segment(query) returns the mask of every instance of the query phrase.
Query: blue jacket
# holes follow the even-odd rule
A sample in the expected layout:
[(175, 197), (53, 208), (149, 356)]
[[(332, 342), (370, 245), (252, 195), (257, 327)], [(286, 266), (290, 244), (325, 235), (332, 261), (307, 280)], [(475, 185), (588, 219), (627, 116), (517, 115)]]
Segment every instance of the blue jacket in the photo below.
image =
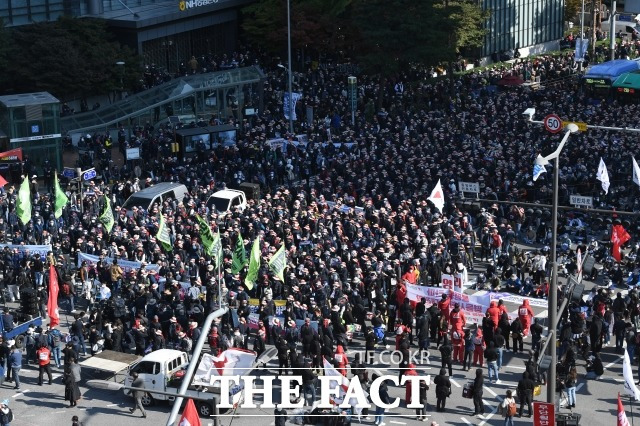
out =
[(17, 351), (12, 351), (9, 357), (9, 361), (11, 368), (21, 368), (22, 366), (22, 354), (19, 350)]

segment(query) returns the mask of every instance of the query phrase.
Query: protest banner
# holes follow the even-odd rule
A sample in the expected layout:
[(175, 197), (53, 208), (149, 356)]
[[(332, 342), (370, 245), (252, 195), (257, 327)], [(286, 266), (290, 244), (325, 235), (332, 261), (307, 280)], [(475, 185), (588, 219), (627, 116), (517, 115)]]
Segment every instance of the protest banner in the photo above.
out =
[(36, 253), (40, 255), (41, 259), (44, 261), (46, 258), (48, 252), (52, 251), (52, 245), (24, 245), (4, 244), (0, 244), (0, 249), (7, 247), (11, 250), (18, 250), (19, 255), (21, 259), (26, 256), (28, 257)]
[[(80, 267), (83, 261), (86, 261), (89, 267), (94, 267), (100, 260), (99, 256), (92, 255), (80, 252), (78, 254), (77, 266)], [(118, 265), (127, 273), (141, 268), (142, 266), (141, 262), (118, 259)], [(156, 273), (159, 271), (159, 265), (153, 264), (148, 264), (145, 269), (152, 271)], [(113, 262), (113, 258), (105, 257), (104, 261), (110, 265)]]

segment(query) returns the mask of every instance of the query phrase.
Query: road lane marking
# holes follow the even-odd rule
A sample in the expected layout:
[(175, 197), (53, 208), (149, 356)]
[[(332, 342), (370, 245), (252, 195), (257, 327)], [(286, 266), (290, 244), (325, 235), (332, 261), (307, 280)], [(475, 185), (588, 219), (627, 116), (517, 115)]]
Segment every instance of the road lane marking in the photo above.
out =
[(110, 404), (108, 405), (106, 406), (108, 407), (117, 406), (120, 404)]
[(67, 410), (62, 410), (60, 411), (54, 411), (54, 414), (59, 414), (67, 412), (65, 411)]
[(604, 366), (604, 369), (607, 369), (618, 362), (625, 357), (623, 356), (625, 355), (621, 355), (615, 360)]
[(404, 422), (399, 422), (391, 420), (389, 423), (402, 425), (406, 425), (406, 423)]
[(11, 397), (15, 398), (20, 395), (22, 395), (30, 391), (29, 389), (26, 389), (22, 391), (17, 393)]
[(545, 310), (539, 313), (540, 314), (535, 315), (535, 318), (543, 319), (548, 317), (548, 310)]
[(454, 380), (455, 379), (450, 378), (450, 382), (455, 386), (459, 388), (462, 386)]
[(461, 419), (464, 423), (468, 425), (472, 425), (472, 423), (464, 417), (461, 417)]
[(484, 386), (484, 390), (485, 388), (492, 396), (497, 397), (498, 395), (490, 388), (486, 386)]
[(584, 382), (579, 384), (578, 384), (576, 388), (576, 392), (579, 392), (582, 387), (584, 386)]

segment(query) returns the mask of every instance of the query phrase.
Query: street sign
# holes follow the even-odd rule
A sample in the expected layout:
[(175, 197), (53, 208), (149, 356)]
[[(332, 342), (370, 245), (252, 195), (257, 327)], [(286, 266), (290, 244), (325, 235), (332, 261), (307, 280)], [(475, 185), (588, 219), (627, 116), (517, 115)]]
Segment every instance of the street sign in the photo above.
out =
[(82, 178), (84, 181), (88, 181), (96, 177), (96, 172), (94, 168), (93, 168), (83, 172), (82, 177)]
[(458, 184), (459, 191), (462, 192), (476, 193), (476, 194), (480, 192), (479, 190), (480, 188), (479, 183), (465, 182), (460, 181)]
[(63, 176), (67, 178), (72, 179), (76, 177), (76, 173), (74, 169), (70, 168), (64, 168), (62, 173), (62, 177)]
[(582, 132), (587, 131), (587, 123), (581, 122), (575, 122), (567, 121), (563, 121), (562, 123), (564, 128), (568, 125), (572, 123), (577, 125), (580, 132), (581, 131)]
[(563, 127), (563, 123), (559, 116), (555, 114), (550, 114), (545, 117), (543, 122), (546, 130), (552, 133), (557, 133), (561, 131)]
[(533, 422), (534, 426), (549, 426), (555, 424), (555, 405), (552, 403), (547, 403), (535, 401), (533, 403)]
[(140, 157), (140, 148), (138, 147), (134, 147), (136, 148), (127, 148), (126, 151), (126, 156), (127, 160), (132, 160), (139, 159)]
[(578, 207), (582, 207), (593, 208), (593, 197), (589, 196), (571, 195), (570, 198), (570, 204), (575, 206)]

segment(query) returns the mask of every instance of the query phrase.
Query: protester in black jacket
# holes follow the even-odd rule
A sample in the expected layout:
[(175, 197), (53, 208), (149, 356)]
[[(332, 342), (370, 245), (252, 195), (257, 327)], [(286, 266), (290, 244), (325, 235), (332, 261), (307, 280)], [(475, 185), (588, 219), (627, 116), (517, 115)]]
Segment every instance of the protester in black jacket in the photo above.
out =
[(480, 367), (476, 371), (476, 376), (473, 383), (473, 393), (474, 411), (474, 415), (480, 415), (485, 413), (484, 404), (482, 399), (483, 393), (483, 386), (484, 380), (483, 375), (483, 371)]
[(513, 350), (514, 354), (518, 352), (523, 352), (523, 329), (521, 321), (517, 317), (511, 324), (511, 331), (513, 346)]
[(420, 350), (428, 350), (430, 343), (430, 324), (431, 318), (429, 312), (425, 310), (424, 314), (419, 317), (416, 325), (418, 341)]
[(449, 378), (446, 374), (446, 369), (441, 367), (439, 375), (434, 378), (434, 383), (436, 386), (437, 410), (439, 412), (445, 412), (446, 398), (451, 395), (451, 383)]
[(533, 381), (530, 377), (528, 372), (525, 371), (523, 374), (523, 378), (518, 382), (517, 391), (520, 402), (519, 417), (522, 417), (524, 406), (526, 403), (528, 407), (528, 417), (531, 417), (532, 413), (532, 409), (533, 393), (535, 385)]
[(449, 375), (452, 376), (452, 353), (453, 349), (448, 337), (448, 335), (445, 335), (442, 345), (440, 346), (441, 360), (442, 365), (441, 366), (443, 369), (448, 367)]

